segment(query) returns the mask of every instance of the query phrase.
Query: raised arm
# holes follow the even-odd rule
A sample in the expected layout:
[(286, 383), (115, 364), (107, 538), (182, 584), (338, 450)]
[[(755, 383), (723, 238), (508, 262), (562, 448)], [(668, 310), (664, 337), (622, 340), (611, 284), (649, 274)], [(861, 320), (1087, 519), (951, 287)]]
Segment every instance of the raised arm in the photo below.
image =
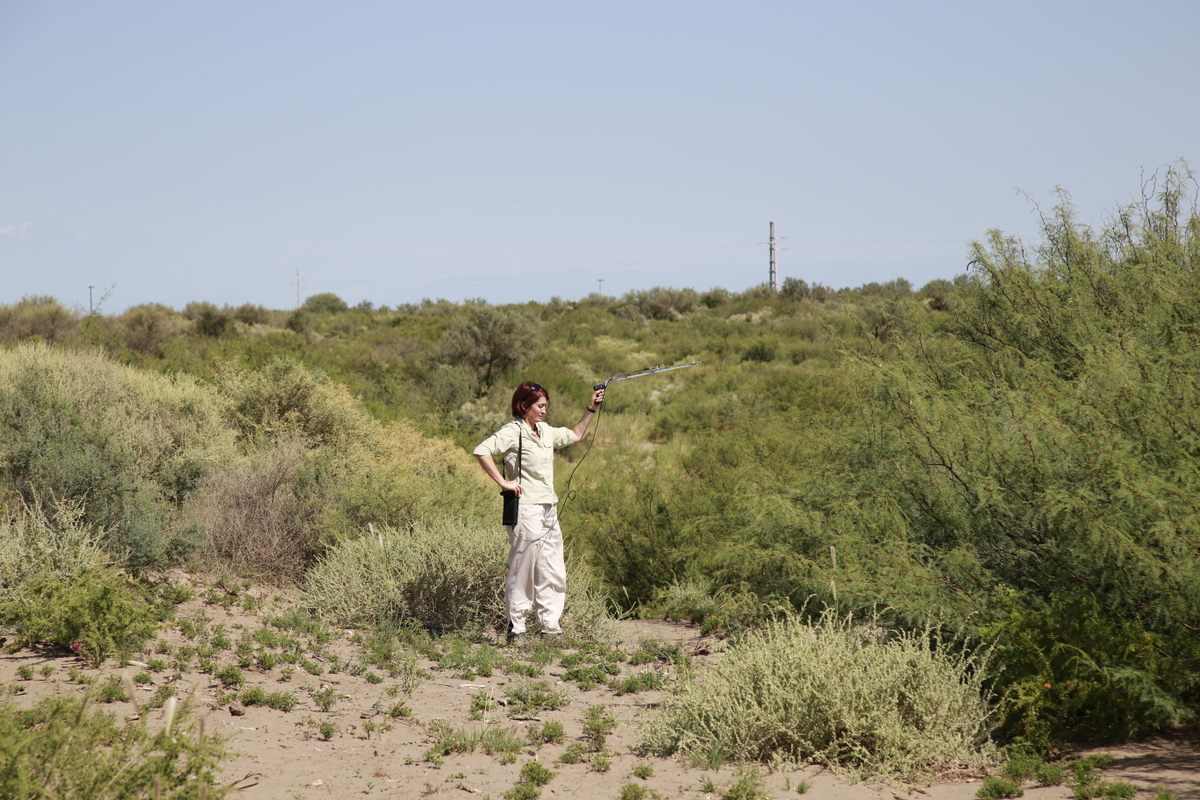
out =
[(603, 401), (605, 390), (603, 388), (595, 391), (581, 418), (571, 430), (575, 437), (576, 441), (580, 441), (585, 437), (597, 410)]

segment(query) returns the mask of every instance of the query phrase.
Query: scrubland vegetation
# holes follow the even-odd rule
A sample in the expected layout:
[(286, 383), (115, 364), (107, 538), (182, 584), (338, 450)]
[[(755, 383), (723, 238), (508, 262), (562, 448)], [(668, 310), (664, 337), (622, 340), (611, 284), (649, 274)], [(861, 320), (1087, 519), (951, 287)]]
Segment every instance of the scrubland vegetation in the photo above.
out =
[[(363, 647), (389, 653), (389, 630), (472, 636), (497, 622), (505, 566), (497, 497), (464, 449), (504, 421), (511, 387), (528, 376), (551, 389), (551, 422), (571, 424), (596, 381), (619, 371), (699, 359), (702, 367), (611, 387), (593, 450), (577, 445), (558, 469), (572, 581), (567, 621), (592, 655), (569, 666), (582, 681), (606, 682), (604, 610), (691, 620), (732, 640), (717, 669), (679, 669), (672, 698), (644, 734), (646, 751), (749, 761), (810, 760), (867, 775), (918, 776), (983, 768), (998, 742), (1042, 754), (1073, 738), (1119, 739), (1192, 722), (1200, 696), (1200, 217), (1184, 203), (1191, 179), (1172, 168), (1099, 231), (1077, 223), (1067, 202), (1045, 214), (1041, 242), (1023, 244), (994, 231), (975, 247), (967, 274), (913, 290), (904, 280), (837, 291), (789, 278), (780, 292), (667, 289), (502, 307), (435, 301), (384, 309), (317, 294), (298, 309), (139, 306), (115, 316), (77, 314), (44, 297), (0, 308), (0, 615), (22, 644), (77, 650), (91, 664), (141, 648), (171, 614), (171, 593), (156, 582), (159, 568), (178, 565), (300, 587), (302, 613), (362, 632)], [(61, 712), (29, 716), (31, 732)]]

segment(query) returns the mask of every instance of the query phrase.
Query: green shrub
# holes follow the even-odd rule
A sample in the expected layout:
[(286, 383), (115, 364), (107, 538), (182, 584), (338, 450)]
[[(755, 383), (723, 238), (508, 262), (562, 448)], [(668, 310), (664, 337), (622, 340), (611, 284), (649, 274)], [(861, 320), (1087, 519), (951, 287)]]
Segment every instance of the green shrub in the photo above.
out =
[(583, 730), (583, 736), (590, 749), (595, 752), (603, 751), (607, 737), (616, 727), (616, 718), (603, 706), (595, 705), (586, 709)]
[(267, 692), (260, 687), (252, 687), (241, 692), (239, 698), (245, 706), (263, 706), (286, 712), (295, 707), (298, 698), (287, 692)]
[(1034, 775), (1045, 763), (1042, 758), (1034, 754), (1022, 753), (1015, 753), (1008, 759), (1003, 768), (1002, 773), (1004, 777), (1020, 782), (1025, 780)]
[(107, 679), (96, 688), (94, 696), (97, 701), (103, 703), (108, 703), (130, 701), (133, 699), (125, 689), (119, 676), (115, 675), (110, 675)]
[(69, 338), (79, 327), (78, 315), (63, 307), (56, 299), (46, 296), (28, 296), (12, 306), (0, 306), (0, 341), (9, 342), (33, 339), (48, 343), (59, 342)]
[(0, 738), (4, 767), (0, 772), (0, 796), (11, 798), (118, 798), (151, 797), (195, 800), (200, 797), (220, 798), (228, 793), (218, 780), (218, 765), (225, 752), (220, 737), (205, 734), (201, 725), (193, 723), (190, 706), (181, 703), (167, 729), (151, 734), (145, 719), (135, 722), (120, 722), (112, 715), (92, 707), (87, 697), (54, 696), (25, 711), (6, 704), (0, 710)]
[(303, 305), (304, 310), (314, 313), (341, 313), (349, 310), (347, 303), (334, 293), (326, 292), (308, 296)]
[(214, 675), (224, 688), (239, 687), (244, 684), (244, 678), (240, 668), (233, 666), (228, 666), (218, 670)]
[(770, 800), (763, 784), (763, 780), (758, 770), (752, 767), (744, 767), (739, 769), (738, 779), (721, 792), (721, 800)]
[(816, 623), (790, 618), (744, 637), (693, 686), (665, 702), (663, 712), (647, 727), (642, 746), (657, 753), (720, 751), (737, 760), (768, 761), (779, 758), (819, 763), (853, 774), (915, 778), (991, 763), (996, 755), (987, 742), (993, 716), (981, 694), (987, 663), (925, 630), (886, 635), (875, 618), (862, 623), (826, 611)]
[(661, 689), (664, 684), (663, 676), (651, 669), (628, 675), (621, 679), (614, 680), (611, 685), (617, 695), (638, 693), (644, 691)]
[(537, 761), (529, 761), (522, 768), (519, 774), (520, 781), (537, 785), (542, 786), (548, 783), (554, 776), (553, 772)]
[(0, 499), (23, 501), (53, 514), (66, 502), (84, 510), (81, 521), (100, 533), (109, 552), (134, 570), (163, 563), (190, 544), (190, 533), (177, 525), (179, 508), (205, 473), (236, 460), (232, 431), (222, 419), (222, 403), (217, 394), (185, 377), (169, 378), (121, 366), (93, 353), (64, 352), (41, 345), (24, 345), (0, 352), (0, 452), (7, 454), (0, 462)]
[(152, 357), (161, 357), (166, 341), (179, 335), (183, 327), (183, 321), (175, 311), (166, 306), (158, 304), (144, 304), (128, 308), (121, 317), (120, 322), (124, 332), (124, 344), (129, 350)]
[(184, 316), (193, 322), (195, 332), (201, 336), (215, 338), (223, 336), (230, 329), (231, 315), (226, 311), (209, 302), (190, 302), (185, 306)]
[(985, 778), (980, 788), (976, 793), (976, 797), (980, 800), (999, 800), (999, 798), (1010, 798), (1021, 797), (1024, 792), (1019, 782), (1010, 778), (1004, 777), (990, 776)]
[(25, 581), (18, 597), (0, 603), (0, 618), (16, 628), (20, 641), (27, 646), (46, 646), (75, 651), (92, 666), (99, 666), (110, 654), (127, 655), (139, 649), (155, 632), (158, 614), (127, 581), (123, 574), (113, 568), (98, 568), (64, 581), (52, 572), (38, 573)]
[(503, 757), (513, 757), (523, 749), (522, 742), (518, 737), (516, 729), (510, 728), (489, 727), (479, 736), (479, 745), (486, 755), (499, 754)]
[(576, 764), (582, 761), (585, 751), (583, 745), (578, 742), (572, 742), (567, 747), (563, 753), (559, 758), (559, 763), (566, 764)]
[(687, 621), (701, 626), (701, 634), (706, 635), (716, 632), (735, 633), (756, 627), (779, 613), (781, 608), (777, 601), (765, 600), (753, 592), (725, 587), (713, 587), (707, 580), (684, 579), (674, 581), (656, 592), (653, 598), (638, 611), (641, 618), (663, 618), (675, 621)]
[(83, 521), (84, 511), (80, 503), (62, 501), (48, 511), (39, 502), (30, 507), (22, 507), (0, 518), (0, 602), (21, 597), (22, 588), (36, 575), (66, 583), (80, 575), (109, 566), (110, 560), (101, 543), (102, 537)]
[(567, 699), (562, 693), (552, 689), (546, 680), (535, 680), (523, 682), (506, 690), (506, 695), (508, 699), (508, 708), (510, 716), (533, 716), (543, 710), (556, 710), (566, 705)]
[(560, 743), (564, 740), (565, 734), (563, 726), (560, 721), (550, 720), (543, 723), (541, 729), (535, 726), (528, 729), (528, 738), (531, 745), (538, 746), (545, 744), (555, 744)]
[(315, 565), (307, 576), (302, 602), (315, 613), (341, 625), (372, 625), (385, 622), (414, 622), (438, 631), (500, 624), (507, 546), (492, 527), (446, 521), (416, 525), (409, 532), (377, 527), (378, 538), (371, 536), (343, 543)]
[(1037, 783), (1042, 786), (1057, 786), (1062, 784), (1066, 777), (1065, 772), (1062, 766), (1056, 763), (1043, 762), (1036, 767), (1033, 776)]

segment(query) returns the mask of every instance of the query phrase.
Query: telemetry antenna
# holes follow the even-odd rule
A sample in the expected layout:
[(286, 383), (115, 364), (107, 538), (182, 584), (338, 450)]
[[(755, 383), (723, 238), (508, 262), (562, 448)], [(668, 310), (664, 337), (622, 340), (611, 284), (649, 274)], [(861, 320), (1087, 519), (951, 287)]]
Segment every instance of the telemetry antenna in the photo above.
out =
[(666, 367), (662, 366), (654, 366), (636, 371), (616, 374), (610, 376), (601, 383), (594, 384), (593, 390), (605, 389), (613, 382), (643, 377), (664, 372), (688, 368), (699, 365), (701, 361), (694, 361), (684, 364)]

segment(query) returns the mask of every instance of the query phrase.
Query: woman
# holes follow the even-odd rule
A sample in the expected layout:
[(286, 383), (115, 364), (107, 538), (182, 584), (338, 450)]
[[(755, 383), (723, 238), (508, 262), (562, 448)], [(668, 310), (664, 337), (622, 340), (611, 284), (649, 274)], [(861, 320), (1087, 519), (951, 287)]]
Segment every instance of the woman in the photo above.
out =
[[(527, 381), (518, 386), (512, 397), (511, 407), (514, 419), (478, 445), (473, 452), (485, 473), (503, 490), (511, 490), (519, 496), (517, 525), (506, 527), (510, 544), (506, 590), (509, 644), (519, 642), (525, 635), (527, 611), (535, 610), (541, 634), (549, 636), (561, 635), (560, 619), (565, 603), (566, 579), (562, 534), (558, 523), (553, 474), (554, 451), (583, 439), (604, 396), (604, 388), (595, 391), (582, 417), (573, 428), (553, 427), (544, 422), (549, 404), (549, 394), (541, 385)], [(495, 456), (503, 456), (505, 472), (502, 476), (493, 460)]]

